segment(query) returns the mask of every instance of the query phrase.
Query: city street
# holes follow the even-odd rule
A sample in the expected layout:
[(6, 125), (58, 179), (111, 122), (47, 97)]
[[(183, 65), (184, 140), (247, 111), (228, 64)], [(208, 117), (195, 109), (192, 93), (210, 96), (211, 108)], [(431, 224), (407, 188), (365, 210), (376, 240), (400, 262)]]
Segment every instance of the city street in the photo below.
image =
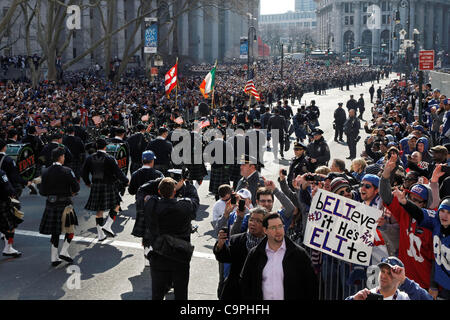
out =
[[(149, 268), (144, 267), (144, 252), (139, 239), (131, 235), (135, 220), (135, 205), (134, 197), (126, 193), (121, 204), (122, 211), (113, 226), (116, 236), (98, 244), (96, 239), (95, 214), (84, 209), (90, 190), (81, 182), (81, 191), (74, 199), (74, 204), (78, 217), (79, 223), (70, 251), (75, 263), (70, 266), (64, 262), (54, 269), (50, 263), (50, 237), (39, 234), (39, 224), (45, 205), (45, 198), (38, 195), (29, 195), (26, 189), (21, 198), (22, 210), (25, 214), (25, 220), (16, 231), (14, 247), (24, 254), (16, 260), (0, 256), (0, 299), (23, 300), (33, 299), (94, 300), (151, 300), (151, 281)], [(198, 231), (191, 236), (195, 251), (191, 262), (189, 288), (189, 300), (217, 300), (218, 266), (212, 251), (215, 241), (211, 220), (212, 207), (215, 202), (214, 196), (208, 192), (208, 177), (198, 189), (201, 205), (193, 225), (198, 225)], [(339, 102), (344, 102), (344, 106), (352, 93), (356, 101), (363, 92), (366, 105), (364, 119), (369, 121), (371, 108), (369, 90), (370, 82), (360, 86), (350, 86), (350, 91), (335, 89), (327, 90), (327, 95), (304, 94), (302, 103), (310, 104), (310, 100), (315, 100), (321, 112), (319, 122), (331, 151), (331, 159), (338, 158), (345, 160), (349, 170), (351, 161), (344, 159), (349, 156), (348, 146), (334, 142), (333, 113)], [(280, 167), (273, 162), (273, 154), (266, 152), (266, 166), (262, 170), (262, 175), (269, 179), (276, 181)], [(397, 74), (391, 74), (391, 79), (380, 80), (380, 84), (375, 83), (375, 89), (382, 88), (392, 79), (397, 78)], [(361, 129), (362, 139), (358, 145), (357, 154), (361, 153), (363, 146), (363, 139), (368, 135)], [(293, 157), (292, 144), (290, 150), (286, 154), (286, 159)], [(282, 167), (288, 166), (289, 160), (281, 161)], [(166, 299), (173, 299), (173, 295), (169, 293)], [(296, 114), (298, 104), (292, 108)], [(280, 205), (277, 200), (275, 209)]]

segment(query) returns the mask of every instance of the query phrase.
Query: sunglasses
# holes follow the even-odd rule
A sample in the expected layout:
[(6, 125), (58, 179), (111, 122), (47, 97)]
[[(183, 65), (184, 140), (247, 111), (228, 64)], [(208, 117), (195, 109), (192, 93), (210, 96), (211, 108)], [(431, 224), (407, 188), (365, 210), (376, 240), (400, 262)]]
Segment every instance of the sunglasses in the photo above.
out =
[(351, 188), (349, 187), (345, 188), (347, 189), (341, 190), (342, 191), (338, 192), (338, 196), (339, 195), (343, 196), (345, 193), (349, 193), (351, 192)]
[(363, 187), (367, 189), (371, 189), (373, 186), (370, 184), (362, 184), (361, 187)]
[(383, 257), (385, 258), (382, 258), (380, 263), (385, 263), (391, 266), (397, 266), (404, 267), (402, 263), (396, 259), (389, 258)]

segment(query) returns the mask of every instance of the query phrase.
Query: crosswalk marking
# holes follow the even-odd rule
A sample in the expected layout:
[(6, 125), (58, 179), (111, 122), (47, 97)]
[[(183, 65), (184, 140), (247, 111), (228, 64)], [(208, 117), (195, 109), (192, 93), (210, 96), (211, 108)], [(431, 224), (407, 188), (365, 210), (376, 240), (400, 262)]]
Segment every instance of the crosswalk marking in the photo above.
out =
[[(110, 245), (116, 247), (122, 247), (136, 249), (143, 249), (141, 243), (135, 242), (125, 242), (127, 241), (110, 240), (108, 239), (101, 242), (100, 243), (104, 245)], [(46, 238), (50, 239), (51, 235), (45, 235), (38, 232), (26, 230), (22, 230), (16, 229), (15, 234), (19, 235), (37, 237), (42, 238)], [(83, 243), (94, 244), (98, 243), (98, 238), (93, 238), (87, 237), (75, 236), (72, 241), (75, 242), (79, 242)], [(196, 251), (195, 250), (192, 257), (201, 258), (212, 260), (215, 260), (215, 256), (211, 253), (207, 253)], [(60, 239), (64, 239), (64, 235), (60, 235)]]

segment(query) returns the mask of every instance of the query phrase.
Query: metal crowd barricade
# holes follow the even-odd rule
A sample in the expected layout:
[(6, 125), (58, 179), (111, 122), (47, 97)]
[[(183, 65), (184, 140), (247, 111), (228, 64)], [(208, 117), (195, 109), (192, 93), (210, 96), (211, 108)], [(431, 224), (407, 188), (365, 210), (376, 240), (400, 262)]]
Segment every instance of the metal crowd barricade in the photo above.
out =
[(303, 245), (302, 241), (302, 237), (295, 237), (295, 242), (303, 247), (308, 253), (313, 261), (313, 265), (316, 271), (319, 282), (319, 300), (344, 300), (345, 298), (355, 294), (359, 291), (366, 287), (366, 268), (352, 264), (317, 251)]

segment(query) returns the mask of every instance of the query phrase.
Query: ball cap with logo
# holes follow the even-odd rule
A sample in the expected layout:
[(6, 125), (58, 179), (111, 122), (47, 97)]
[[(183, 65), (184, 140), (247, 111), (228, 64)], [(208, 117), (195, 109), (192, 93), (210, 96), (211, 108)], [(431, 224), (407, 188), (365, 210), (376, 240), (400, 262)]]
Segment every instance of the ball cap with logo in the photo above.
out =
[(250, 199), (251, 201), (252, 196), (250, 191), (248, 189), (242, 188), (244, 189), (240, 189), (236, 194), (240, 196), (241, 198), (246, 199)]
[(380, 260), (382, 261), (376, 265), (380, 268), (383, 266), (387, 266), (391, 268), (392, 268), (395, 266), (404, 267), (404, 265), (401, 260), (394, 256), (389, 256), (391, 257), (384, 257)]

